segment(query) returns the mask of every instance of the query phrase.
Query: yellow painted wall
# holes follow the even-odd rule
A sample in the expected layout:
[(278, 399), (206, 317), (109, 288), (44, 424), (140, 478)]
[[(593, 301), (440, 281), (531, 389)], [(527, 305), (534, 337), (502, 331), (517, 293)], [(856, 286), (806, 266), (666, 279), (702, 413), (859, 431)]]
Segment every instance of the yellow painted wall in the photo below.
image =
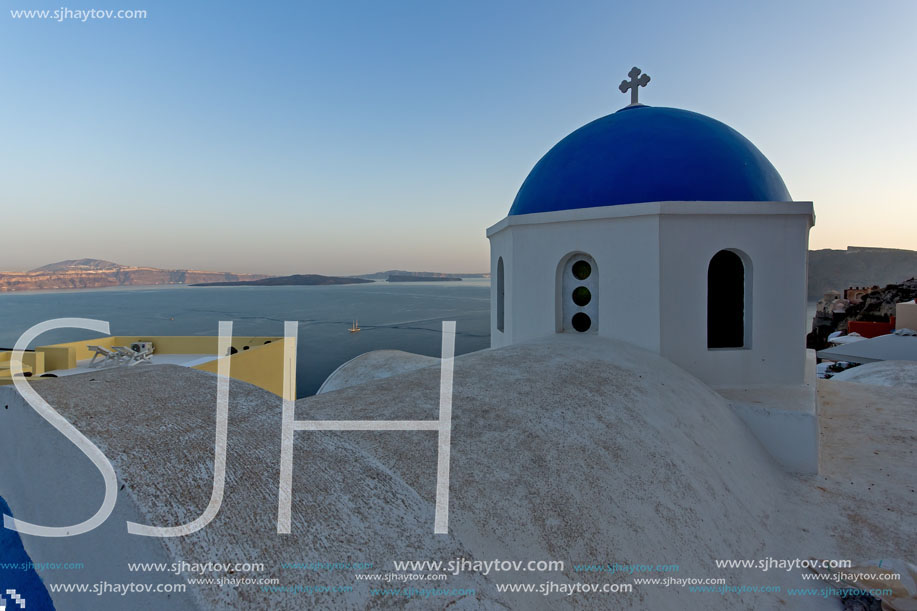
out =
[[(45, 372), (45, 357), (44, 353), (38, 352), (24, 352), (22, 357), (23, 373), (31, 373), (32, 377), (36, 377)], [(12, 353), (11, 351), (0, 352), (0, 385), (8, 384), (12, 383), (10, 364)]]
[[(91, 359), (94, 353), (88, 346), (100, 346), (106, 348), (114, 346), (127, 346), (136, 341), (153, 341), (155, 352), (163, 354), (216, 354), (218, 340), (217, 336), (109, 336), (87, 340), (37, 347), (36, 351), (44, 352), (47, 370), (74, 368), (77, 361)], [(266, 342), (278, 341), (283, 338), (266, 337), (233, 337), (231, 345), (238, 351), (243, 351), (246, 346), (250, 348), (262, 345)]]
[(75, 342), (36, 347), (36, 352), (42, 352), (45, 356), (45, 364), (48, 371), (71, 369), (77, 366), (77, 361), (92, 358), (93, 352), (86, 346), (93, 345), (109, 348), (114, 345), (124, 345), (117, 341), (121, 338), (115, 336), (110, 336)]
[[(230, 377), (236, 379), (250, 383), (283, 397), (283, 367), (284, 347), (285, 339), (276, 337), (270, 344), (257, 346), (245, 351), (239, 351), (230, 358)], [(214, 360), (194, 367), (196, 369), (216, 373), (218, 366), (218, 361)]]
[[(35, 354), (41, 354), (45, 371), (76, 368), (78, 361), (91, 359), (94, 353), (89, 346), (108, 348), (115, 346), (127, 346), (138, 341), (149, 341), (153, 343), (155, 354), (216, 354), (218, 346), (218, 336), (109, 336), (75, 342), (37, 347)], [(282, 397), (283, 390), (283, 353), (284, 337), (265, 337), (241, 336), (232, 338), (231, 346), (237, 351), (230, 359), (230, 377), (256, 385)], [(200, 370), (217, 373), (217, 360), (194, 367)]]

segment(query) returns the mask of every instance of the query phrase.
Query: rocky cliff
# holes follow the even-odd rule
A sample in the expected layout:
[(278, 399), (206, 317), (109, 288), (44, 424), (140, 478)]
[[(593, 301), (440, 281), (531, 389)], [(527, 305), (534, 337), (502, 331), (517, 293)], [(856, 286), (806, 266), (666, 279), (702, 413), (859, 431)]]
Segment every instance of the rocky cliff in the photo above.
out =
[(149, 267), (135, 267), (94, 259), (80, 259), (64, 261), (34, 269), (26, 272), (0, 272), (0, 292), (61, 289), (78, 289), (126, 286), (181, 284), (265, 279), (266, 275), (240, 274), (192, 270), (168, 270)]
[(861, 247), (850, 246), (845, 250), (833, 250), (829, 249), (809, 251), (808, 274), (809, 300), (819, 299), (826, 291), (833, 290), (842, 291), (851, 286), (883, 286), (917, 276), (917, 251), (900, 249)]

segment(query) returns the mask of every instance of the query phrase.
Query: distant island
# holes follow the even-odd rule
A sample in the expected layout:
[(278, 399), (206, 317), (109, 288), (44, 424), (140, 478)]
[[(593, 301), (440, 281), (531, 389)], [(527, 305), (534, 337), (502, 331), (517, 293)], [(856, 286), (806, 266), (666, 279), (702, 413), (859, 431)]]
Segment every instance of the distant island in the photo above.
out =
[(104, 288), (127, 286), (185, 285), (196, 286), (268, 286), (361, 284), (377, 280), (392, 282), (416, 282), (459, 281), (463, 278), (490, 278), (490, 273), (453, 273), (392, 270), (345, 277), (306, 274), (277, 277), (264, 274), (247, 274), (181, 269), (164, 269), (152, 267), (130, 266), (100, 259), (84, 258), (61, 261), (26, 271), (0, 272), (0, 293), (7, 292), (47, 290)]
[[(426, 282), (456, 280), (463, 278), (489, 278), (488, 273), (453, 273), (391, 270), (347, 277), (323, 276), (314, 274), (274, 277), (264, 274), (249, 274), (181, 269), (163, 269), (152, 267), (130, 266), (98, 259), (86, 258), (62, 261), (23, 272), (0, 272), (0, 292), (100, 288), (126, 286), (184, 285), (235, 286), (326, 285), (364, 283), (371, 280), (395, 282)], [(816, 300), (829, 290), (842, 290), (850, 286), (865, 286), (894, 284), (917, 275), (917, 251), (900, 249), (849, 246), (846, 250), (809, 250), (808, 265), (809, 300)]]
[(388, 276), (387, 282), (433, 282), (456, 281), (462, 281), (462, 277), (444, 276), (434, 276), (412, 275), (398, 275), (397, 274)]
[(0, 272), (0, 292), (101, 288), (123, 286), (178, 285), (214, 281), (258, 280), (267, 276), (258, 274), (241, 274), (193, 270), (171, 270), (148, 267), (127, 266), (104, 260), (87, 258), (62, 261), (24, 272)]
[(368, 274), (356, 275), (356, 277), (380, 280), (386, 280), (392, 276), (420, 276), (430, 278), (490, 278), (490, 273), (454, 273), (432, 272), (419, 272), (400, 270), (389, 270)]
[(372, 280), (354, 277), (346, 277), (326, 276), (314, 274), (299, 274), (287, 276), (264, 278), (255, 280), (241, 281), (229, 281), (197, 283), (191, 285), (196, 287), (217, 286), (275, 286), (328, 285), (338, 285), (372, 283)]

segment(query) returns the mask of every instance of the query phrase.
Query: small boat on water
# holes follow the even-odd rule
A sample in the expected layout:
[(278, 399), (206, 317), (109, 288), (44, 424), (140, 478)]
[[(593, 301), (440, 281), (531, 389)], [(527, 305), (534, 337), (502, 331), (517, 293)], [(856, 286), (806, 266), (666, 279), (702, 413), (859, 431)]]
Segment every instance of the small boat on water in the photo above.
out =
[(358, 325), (358, 321), (354, 320), (352, 327), (348, 330), (352, 333), (358, 332), (361, 330)]

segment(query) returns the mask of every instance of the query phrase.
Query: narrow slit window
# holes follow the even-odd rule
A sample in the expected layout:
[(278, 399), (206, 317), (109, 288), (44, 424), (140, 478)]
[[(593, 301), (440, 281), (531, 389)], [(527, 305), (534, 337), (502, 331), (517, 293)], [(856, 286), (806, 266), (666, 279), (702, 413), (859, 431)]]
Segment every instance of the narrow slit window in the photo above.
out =
[(499, 257), (497, 265), (497, 283), (496, 287), (497, 295), (497, 331), (504, 332), (505, 310), (505, 290), (504, 263), (502, 257)]

